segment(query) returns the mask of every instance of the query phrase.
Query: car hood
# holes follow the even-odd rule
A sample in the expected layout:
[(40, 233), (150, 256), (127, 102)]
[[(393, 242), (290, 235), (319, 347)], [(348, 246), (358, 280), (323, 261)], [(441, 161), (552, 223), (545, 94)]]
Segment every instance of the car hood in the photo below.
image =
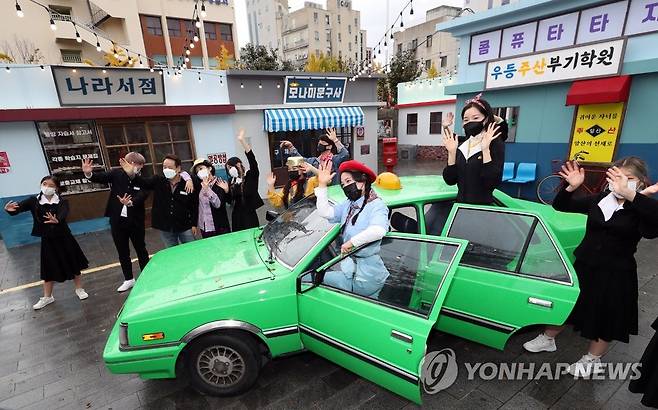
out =
[(163, 250), (155, 254), (139, 277), (124, 306), (122, 314), (138, 314), (178, 300), (209, 292), (213, 292), (247, 283), (273, 277), (258, 253), (255, 237), (261, 232), (257, 229), (250, 229), (183, 244)]

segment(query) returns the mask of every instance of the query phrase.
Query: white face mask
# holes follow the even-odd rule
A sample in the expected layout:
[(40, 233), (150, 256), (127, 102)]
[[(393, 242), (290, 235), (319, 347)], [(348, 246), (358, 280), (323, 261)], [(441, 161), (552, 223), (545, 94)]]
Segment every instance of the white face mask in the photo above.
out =
[(197, 174), (198, 177), (203, 180), (209, 176), (209, 171), (206, 169), (202, 169), (198, 171)]
[(164, 176), (168, 179), (171, 179), (175, 177), (177, 173), (175, 170), (168, 168), (163, 168), (163, 172)]
[(238, 168), (232, 167), (229, 169), (229, 173), (233, 178), (237, 178), (239, 177), (239, 173), (237, 169)]
[(47, 196), (51, 196), (55, 194), (56, 193), (56, 189), (52, 187), (42, 186), (41, 187), (41, 191), (43, 195)]
[[(638, 181), (636, 180), (629, 180), (627, 184), (628, 188), (634, 191), (637, 191), (637, 187)], [(624, 197), (614, 191), (612, 184), (609, 183), (608, 188), (608, 189), (613, 195), (614, 196), (619, 199), (623, 199)]]
[(135, 175), (139, 175), (141, 172), (141, 167), (133, 167), (133, 171)]

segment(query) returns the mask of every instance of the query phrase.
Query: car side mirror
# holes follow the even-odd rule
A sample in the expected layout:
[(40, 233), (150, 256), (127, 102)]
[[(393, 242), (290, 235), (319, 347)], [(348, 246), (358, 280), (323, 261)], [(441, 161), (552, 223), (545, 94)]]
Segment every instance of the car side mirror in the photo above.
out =
[(274, 211), (268, 210), (265, 216), (267, 221), (270, 222), (278, 218), (279, 214), (278, 213)]
[(318, 286), (322, 283), (324, 276), (324, 272), (319, 272), (315, 270), (311, 270), (304, 273), (297, 278), (297, 293), (304, 293)]

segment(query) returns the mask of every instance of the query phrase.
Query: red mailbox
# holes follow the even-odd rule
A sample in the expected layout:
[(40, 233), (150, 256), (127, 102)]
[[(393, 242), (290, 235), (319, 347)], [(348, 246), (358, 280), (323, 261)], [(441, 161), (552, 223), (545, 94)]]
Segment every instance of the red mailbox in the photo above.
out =
[(383, 138), (382, 140), (383, 150), (382, 154), (384, 166), (385, 166), (388, 172), (393, 172), (393, 168), (398, 162), (398, 155), (397, 142), (398, 140), (395, 136), (390, 138)]

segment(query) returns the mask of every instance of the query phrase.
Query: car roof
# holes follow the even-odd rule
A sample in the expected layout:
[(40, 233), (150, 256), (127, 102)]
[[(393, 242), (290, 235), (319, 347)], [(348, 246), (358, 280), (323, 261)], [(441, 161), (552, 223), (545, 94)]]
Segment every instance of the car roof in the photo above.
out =
[[(422, 202), (427, 200), (448, 199), (455, 199), (457, 192), (457, 185), (450, 186), (446, 184), (441, 175), (422, 175), (420, 176), (406, 176), (400, 177), (402, 188), (398, 190), (393, 190), (383, 189), (373, 185), (378, 196), (389, 206), (394, 206), (402, 204), (407, 204), (415, 202)], [(340, 202), (346, 199), (340, 186), (337, 185), (329, 187), (328, 195), (331, 200), (335, 202)]]

